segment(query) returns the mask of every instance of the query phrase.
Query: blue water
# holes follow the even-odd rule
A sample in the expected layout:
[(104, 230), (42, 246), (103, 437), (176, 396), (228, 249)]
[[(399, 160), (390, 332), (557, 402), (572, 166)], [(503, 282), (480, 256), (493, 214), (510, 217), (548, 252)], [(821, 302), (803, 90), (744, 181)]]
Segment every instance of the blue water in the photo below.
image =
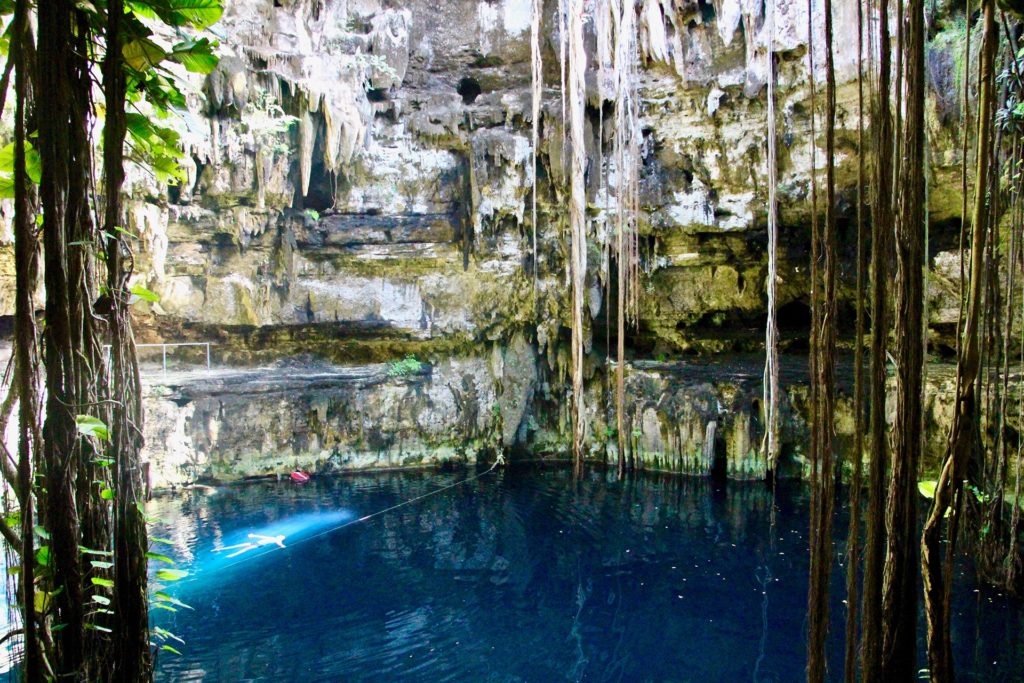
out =
[[(183, 638), (182, 656), (161, 652), (157, 680), (168, 681), (749, 681), (798, 681), (804, 678), (807, 574), (807, 493), (798, 483), (778, 487), (774, 530), (770, 532), (771, 493), (766, 485), (641, 476), (621, 483), (605, 472), (592, 472), (577, 484), (565, 470), (520, 469), (495, 473), (364, 522), (354, 520), (462, 479), (473, 473), (389, 473), (316, 480), (308, 484), (262, 483), (157, 500), (150, 511), (165, 520), (161, 532), (176, 544), (166, 548), (191, 575), (167, 589), (195, 610), (154, 611), (154, 622)], [(1014, 681), (1024, 678), (1024, 607), (974, 583), (965, 567), (958, 579), (954, 638), (961, 680)], [(830, 641), (830, 679), (841, 679), (844, 610), (841, 545), (837, 545)], [(265, 544), (228, 560), (218, 548), (250, 542), (249, 533), (284, 537), (285, 550)]]

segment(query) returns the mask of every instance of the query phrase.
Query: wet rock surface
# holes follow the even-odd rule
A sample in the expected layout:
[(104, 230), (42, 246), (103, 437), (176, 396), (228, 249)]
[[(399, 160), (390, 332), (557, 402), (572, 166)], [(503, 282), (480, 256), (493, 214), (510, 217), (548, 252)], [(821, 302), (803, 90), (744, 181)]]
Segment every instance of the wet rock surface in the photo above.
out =
[[(341, 366), (305, 359), (258, 368), (170, 370), (147, 366), (145, 375), (146, 451), (153, 486), (163, 488), (205, 481), (232, 481), (255, 476), (282, 476), (296, 469), (322, 474), (363, 469), (435, 466), (450, 463), (491, 462), (500, 453), (512, 460), (558, 460), (568, 458), (568, 415), (558, 396), (544, 396), (552, 387), (541, 380), (537, 358), (523, 337), (506, 348), (494, 346), (490, 355), (459, 358), (413, 368), (396, 364)], [(676, 363), (644, 361), (629, 363), (626, 385), (627, 460), (632, 468), (701, 476), (719, 475), (737, 479), (764, 479), (768, 467), (762, 452), (764, 429), (760, 358), (750, 356)], [(806, 359), (784, 356), (780, 477), (803, 477), (808, 441)], [(926, 393), (927, 436), (924, 463), (926, 472), (937, 468), (952, 407), (953, 367), (933, 364)], [(588, 394), (590, 463), (614, 465), (618, 460), (613, 394), (604, 393), (605, 377), (593, 379)], [(854, 432), (849, 359), (840, 362), (840, 396), (837, 408), (837, 446), (848, 454)]]

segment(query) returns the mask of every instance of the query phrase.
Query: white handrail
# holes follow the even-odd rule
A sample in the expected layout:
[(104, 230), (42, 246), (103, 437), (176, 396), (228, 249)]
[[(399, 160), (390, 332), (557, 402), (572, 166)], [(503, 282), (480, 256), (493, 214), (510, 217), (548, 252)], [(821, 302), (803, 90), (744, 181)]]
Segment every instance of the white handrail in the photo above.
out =
[[(206, 366), (208, 370), (211, 369), (211, 350), (212, 342), (166, 342), (164, 343), (146, 343), (136, 344), (136, 348), (161, 348), (162, 352), (162, 366), (163, 372), (167, 372), (167, 351), (168, 347), (206, 347)], [(110, 345), (103, 345), (109, 355)]]

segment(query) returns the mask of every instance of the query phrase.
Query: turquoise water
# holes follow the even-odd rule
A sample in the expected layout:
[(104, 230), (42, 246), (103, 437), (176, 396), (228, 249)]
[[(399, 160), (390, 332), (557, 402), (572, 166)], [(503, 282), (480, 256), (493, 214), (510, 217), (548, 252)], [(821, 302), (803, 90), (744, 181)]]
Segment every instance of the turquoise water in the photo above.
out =
[[(575, 483), (564, 469), (518, 469), (495, 473), (362, 522), (358, 519), (465, 478), (474, 472), (397, 472), (313, 480), (310, 484), (260, 483), (155, 500), (151, 512), (166, 520), (160, 532), (176, 544), (167, 549), (191, 575), (168, 589), (195, 609), (153, 613), (154, 622), (182, 637), (181, 656), (162, 651), (158, 659), (158, 681), (798, 681), (804, 679), (807, 555), (807, 493), (800, 484), (779, 485), (774, 528), (770, 525), (771, 491), (763, 484), (642, 476), (620, 482), (600, 470)], [(959, 574), (954, 636), (961, 680), (1019, 681), (1024, 669), (1024, 611), (1021, 604), (974, 585), (966, 566)], [(830, 640), (830, 678), (841, 678), (844, 609), (841, 546), (837, 545)]]

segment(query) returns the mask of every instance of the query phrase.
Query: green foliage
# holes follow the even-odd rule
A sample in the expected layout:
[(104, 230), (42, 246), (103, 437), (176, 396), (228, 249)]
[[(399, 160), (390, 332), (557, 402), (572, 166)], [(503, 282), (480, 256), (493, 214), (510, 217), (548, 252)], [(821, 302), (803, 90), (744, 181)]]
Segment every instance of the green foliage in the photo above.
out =
[(187, 26), (199, 30), (207, 28), (219, 21), (223, 13), (222, 0), (127, 0), (127, 6), (135, 15), (148, 19), (158, 19), (170, 26), (177, 27)]
[(156, 577), (161, 580), (171, 582), (179, 580), (187, 576), (188, 572), (182, 570), (164, 568), (157, 570)]
[(76, 423), (76, 429), (81, 436), (96, 438), (102, 440), (109, 440), (110, 436), (109, 429), (103, 421), (95, 417), (87, 415), (77, 415), (75, 419)]
[(139, 299), (154, 303), (159, 302), (160, 298), (157, 294), (140, 285), (136, 284), (131, 286), (130, 289), (131, 294)]
[[(14, 142), (0, 148), (0, 199), (14, 199)], [(40, 156), (30, 142), (25, 141), (25, 154), (26, 172), (29, 180), (34, 184), (38, 185), (41, 180), (42, 169)]]
[(186, 70), (194, 73), (207, 74), (213, 71), (219, 61), (213, 50), (217, 45), (206, 37), (188, 40), (178, 43), (168, 49), (149, 38), (140, 38), (132, 41), (123, 46), (122, 53), (126, 64), (130, 70), (141, 73), (157, 67), (165, 60), (176, 62), (184, 66)]
[(185, 174), (179, 165), (181, 156), (180, 134), (172, 128), (157, 125), (147, 116), (137, 113), (128, 113), (126, 117), (130, 151), (129, 158), (138, 163), (149, 166), (160, 182), (170, 183), (185, 180)]
[[(180, 133), (171, 125), (158, 125), (155, 121), (169, 119), (174, 112), (184, 112), (187, 103), (170, 64), (180, 65), (192, 73), (209, 74), (219, 62), (216, 54), (217, 42), (205, 36), (190, 35), (184, 30), (202, 31), (220, 19), (223, 11), (221, 0), (128, 0), (122, 54), (127, 80), (126, 100), (133, 110), (126, 113), (128, 158), (153, 172), (159, 182), (172, 184), (185, 180), (185, 174), (180, 165), (183, 153)], [(146, 22), (161, 22), (175, 28), (181, 40), (173, 45), (166, 44), (150, 28)], [(102, 21), (102, 15), (96, 15), (96, 21)]]
[(407, 355), (404, 359), (397, 361), (392, 361), (387, 364), (387, 375), (390, 377), (405, 377), (417, 373), (421, 370), (422, 365), (414, 355)]
[(310, 220), (314, 222), (319, 221), (320, 217), (319, 212), (313, 209), (305, 209), (303, 213)]

